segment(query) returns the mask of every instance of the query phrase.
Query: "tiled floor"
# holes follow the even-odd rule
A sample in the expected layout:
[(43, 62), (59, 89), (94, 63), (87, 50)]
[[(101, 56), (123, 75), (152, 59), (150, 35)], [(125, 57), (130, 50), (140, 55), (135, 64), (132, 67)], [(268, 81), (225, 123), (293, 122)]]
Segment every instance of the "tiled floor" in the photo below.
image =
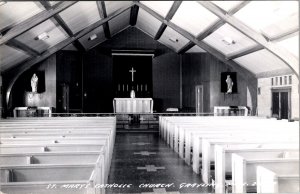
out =
[[(160, 193), (164, 192), (171, 193), (208, 193), (211, 189), (203, 186), (199, 186), (199, 184), (203, 184), (201, 177), (193, 172), (190, 166), (187, 166), (181, 158), (160, 139), (158, 133), (118, 133), (116, 139), (108, 184), (116, 186), (124, 187), (126, 188), (107, 188), (105, 192), (110, 193)], [(180, 188), (180, 186), (196, 183), (198, 185), (190, 185), (187, 187)]]

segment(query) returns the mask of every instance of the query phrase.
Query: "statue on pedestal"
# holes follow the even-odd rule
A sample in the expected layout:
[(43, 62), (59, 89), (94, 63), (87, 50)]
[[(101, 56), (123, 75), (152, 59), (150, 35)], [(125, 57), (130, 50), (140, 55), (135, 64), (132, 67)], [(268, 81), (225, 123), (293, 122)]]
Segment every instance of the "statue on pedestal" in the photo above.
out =
[(227, 82), (227, 90), (226, 94), (231, 94), (232, 92), (232, 88), (234, 83), (233, 82), (230, 76), (231, 75), (227, 75), (226, 84)]
[(35, 93), (37, 92), (38, 80), (38, 78), (36, 74), (34, 73), (31, 79), (31, 84), (32, 92)]

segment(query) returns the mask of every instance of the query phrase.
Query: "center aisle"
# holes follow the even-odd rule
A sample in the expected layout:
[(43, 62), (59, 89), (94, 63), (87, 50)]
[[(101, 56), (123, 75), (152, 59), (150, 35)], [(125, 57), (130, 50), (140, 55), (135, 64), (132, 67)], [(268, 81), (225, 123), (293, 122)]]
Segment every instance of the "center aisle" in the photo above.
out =
[[(164, 143), (159, 137), (158, 133), (117, 133), (114, 149), (113, 157), (108, 182), (109, 186), (114, 188), (107, 188), (106, 193), (168, 193), (207, 193), (211, 191), (211, 188), (205, 187), (201, 179), (200, 175), (193, 173), (191, 167), (185, 164), (184, 160), (180, 159), (177, 154)], [(116, 188), (116, 186), (123, 187), (125, 188)]]

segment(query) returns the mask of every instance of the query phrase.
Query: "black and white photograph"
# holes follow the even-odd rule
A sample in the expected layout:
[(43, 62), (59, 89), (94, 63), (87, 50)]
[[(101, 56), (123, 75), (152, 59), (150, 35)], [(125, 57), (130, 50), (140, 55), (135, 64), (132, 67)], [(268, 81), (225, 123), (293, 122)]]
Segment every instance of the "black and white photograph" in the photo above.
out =
[(0, 184), (0, 194), (161, 194), (200, 193), (207, 194), (244, 193), (279, 194), (300, 193), (299, 126), (299, 0), (245, 1), (225, 0), (207, 1), (27, 1), (0, 0)]

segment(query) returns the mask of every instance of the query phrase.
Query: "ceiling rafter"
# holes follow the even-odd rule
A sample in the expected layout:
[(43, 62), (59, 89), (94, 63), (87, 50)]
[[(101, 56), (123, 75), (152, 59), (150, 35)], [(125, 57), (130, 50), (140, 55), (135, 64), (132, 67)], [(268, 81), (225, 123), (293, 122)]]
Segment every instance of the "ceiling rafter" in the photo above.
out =
[(135, 5), (131, 8), (130, 19), (130, 24), (131, 26), (135, 26), (137, 22), (137, 20), (139, 8), (137, 5)]
[[(68, 35), (70, 37), (72, 37), (74, 34), (67, 24), (66, 23), (62, 18), (60, 15), (57, 14), (53, 16), (54, 20), (59, 24)], [(81, 43), (77, 40), (76, 40), (73, 45), (80, 51), (84, 51), (86, 50)], [(48, 10), (50, 10), (52, 8), (51, 4), (47, 1), (40, 1), (41, 4)]]
[(13, 27), (9, 30), (8, 30), (6, 34), (3, 35), (0, 39), (0, 45), (1, 45), (14, 38), (20, 35), (34, 27), (52, 17), (58, 13), (66, 9), (76, 3), (78, 1), (63, 1), (65, 2), (61, 2), (55, 5), (49, 10), (42, 11), (41, 13), (37, 14)]
[(15, 39), (12, 39), (5, 44), (11, 47), (16, 48), (16, 49), (24, 51), (26, 53), (31, 56), (35, 57), (40, 55), (41, 54), (37, 51), (33, 49), (27, 45)]
[(277, 37), (270, 38), (269, 41), (276, 42), (277, 42), (290, 38), (294, 36), (299, 35), (299, 27), (296, 28), (291, 30), (276, 36)]
[(197, 45), (204, 50), (205, 50), (214, 56), (221, 61), (236, 69), (241, 72), (242, 76), (246, 78), (251, 77), (255, 77), (254, 73), (253, 73), (239, 65), (235, 62), (231, 60), (226, 60), (226, 56), (221, 53), (207, 44), (203, 42), (198, 40), (192, 35), (190, 33), (171, 22), (169, 21), (164, 20), (164, 18), (155, 12), (151, 9), (144, 5), (138, 2), (135, 2), (135, 5), (136, 4), (146, 11), (151, 15), (168, 26), (169, 27), (177, 32), (192, 42)]
[[(105, 3), (104, 1), (96, 1), (99, 14), (101, 18), (107, 18), (107, 13)], [(106, 22), (102, 25), (103, 27), (103, 28), (106, 39), (110, 39), (111, 37), (110, 29), (109, 26), (108, 22)]]
[(289, 67), (293, 70), (297, 77), (298, 79), (299, 77), (299, 61), (297, 58), (287, 51), (283, 49), (280, 49), (278, 46), (271, 42), (268, 42), (262, 35), (246, 25), (242, 22), (236, 18), (230, 15), (224, 14), (222, 10), (218, 7), (213, 4), (213, 3), (205, 1), (198, 1), (198, 3), (216, 15), (222, 20), (230, 25), (254, 41), (262, 46), (271, 53), (282, 61)]
[(189, 41), (187, 44), (178, 51), (178, 54), (184, 54), (185, 53), (196, 45), (193, 41)]
[[(250, 53), (255, 52), (263, 49), (265, 48), (261, 45), (255, 45), (255, 46), (243, 50), (233, 54), (227, 55), (227, 59), (229, 60), (241, 57), (245, 55), (252, 54)], [(268, 41), (277, 42), (281, 41), (294, 36), (298, 34), (299, 34), (299, 28), (295, 28), (297, 29), (294, 29), (279, 35), (271, 39), (268, 39)], [(263, 36), (266, 37), (267, 39), (267, 36)]]
[(237, 58), (250, 54), (254, 52), (256, 52), (260, 50), (264, 49), (264, 47), (260, 45), (256, 45), (250, 48), (245, 49), (241, 51), (239, 51), (235, 53), (228, 55), (226, 57), (227, 60), (232, 60), (236, 58)]
[[(44, 60), (53, 54), (67, 46), (72, 43), (76, 40), (82, 37), (90, 32), (95, 29), (114, 18), (123, 13), (129, 9), (135, 4), (133, 3), (129, 5), (118, 10), (111, 15), (89, 26), (77, 33), (72, 37), (70, 37), (57, 44), (49, 49), (41, 55), (30, 60), (24, 63), (17, 69), (16, 68), (16, 73), (14, 77), (9, 83), (7, 88), (6, 97), (6, 101), (7, 105), (9, 105), (9, 101), (12, 88), (14, 84), (18, 78), (22, 73), (30, 68), (34, 65)], [(9, 70), (10, 68), (5, 71), (5, 72)]]
[[(204, 39), (211, 34), (217, 30), (226, 23), (223, 20), (219, 19), (211, 25), (204, 31), (198, 35), (197, 34), (197, 38), (198, 40), (202, 40)], [(244, 1), (232, 8), (226, 13), (226, 11), (224, 10), (220, 8), (220, 10), (222, 10), (222, 12), (229, 15), (233, 15), (234, 14), (247, 5), (250, 1)], [(188, 44), (189, 47), (184, 47), (180, 50), (179, 51), (180, 54), (182, 54), (184, 53), (194, 46), (196, 45), (191, 42), (191, 40)]]
[[(164, 19), (164, 20), (169, 21), (171, 20), (177, 11), (180, 6), (182, 2), (183, 1), (174, 1), (174, 2), (169, 11)], [(166, 24), (162, 23), (159, 28), (159, 29), (154, 37), (154, 40), (158, 40), (164, 32), (167, 26)]]

